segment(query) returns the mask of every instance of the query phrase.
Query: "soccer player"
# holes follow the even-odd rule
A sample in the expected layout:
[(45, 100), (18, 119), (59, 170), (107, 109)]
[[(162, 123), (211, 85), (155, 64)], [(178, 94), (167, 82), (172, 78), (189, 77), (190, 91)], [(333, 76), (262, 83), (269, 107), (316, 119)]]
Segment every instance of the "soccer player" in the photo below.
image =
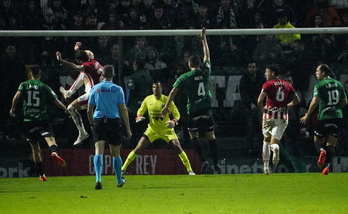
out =
[(49, 86), (40, 81), (41, 75), (41, 69), (39, 65), (32, 65), (30, 68), (31, 79), (24, 82), (20, 83), (18, 90), (12, 100), (12, 105), (10, 111), (10, 116), (16, 117), (15, 110), (17, 104), (23, 96), (23, 103), (22, 108), (24, 123), (24, 134), (27, 138), (32, 150), (32, 155), (35, 166), (36, 173), (38, 174), (41, 181), (47, 181), (42, 164), (42, 158), (39, 144), (39, 140), (42, 136), (47, 143), (51, 151), (51, 157), (62, 167), (66, 167), (66, 162), (57, 154), (58, 147), (56, 143), (52, 127), (49, 121), (49, 115), (47, 114), (49, 103), (52, 102), (58, 107), (65, 111), (69, 116), (69, 112), (65, 106), (57, 98), (57, 96)]
[(115, 75), (114, 68), (110, 65), (106, 65), (103, 70), (104, 81), (94, 86), (91, 91), (90, 97), (88, 101), (87, 113), (89, 122), (92, 127), (93, 134), (95, 142), (95, 155), (93, 160), (96, 177), (96, 182), (95, 189), (98, 190), (102, 189), (102, 181), (101, 177), (103, 162), (103, 155), (106, 142), (109, 144), (110, 152), (113, 157), (113, 167), (115, 171), (117, 182), (117, 187), (122, 187), (126, 181), (122, 176), (121, 168), (122, 166), (122, 160), (120, 156), (120, 150), (122, 137), (121, 130), (119, 123), (119, 117), (123, 120), (126, 130), (126, 138), (130, 138), (132, 134), (130, 128), (127, 107), (126, 108), (123, 89), (119, 86), (113, 83), (112, 80)]
[[(286, 81), (279, 79), (278, 76), (279, 71), (277, 67), (273, 65), (266, 67), (265, 72), (265, 77), (267, 81), (263, 85), (257, 101), (259, 108), (263, 114), (262, 129), (264, 137), (262, 151), (262, 156), (264, 164), (264, 174), (268, 175), (270, 172), (269, 166), (270, 150), (272, 150), (273, 154), (272, 161), (275, 168), (278, 164), (280, 159), (279, 156), (279, 147), (280, 141), (285, 130), (288, 124), (288, 109), (300, 103), (299, 97), (290, 83)], [(264, 100), (266, 97), (266, 102), (264, 106)]]
[(198, 139), (199, 131), (204, 131), (206, 139), (209, 141), (210, 149), (213, 155), (214, 169), (218, 174), (221, 174), (221, 170), (218, 164), (218, 149), (214, 130), (216, 126), (215, 122), (212, 116), (212, 98), (209, 79), (211, 72), (210, 53), (206, 36), (206, 28), (203, 28), (200, 35), (200, 38), (202, 42), (204, 55), (203, 64), (201, 62), (201, 58), (197, 55), (190, 56), (188, 64), (190, 69), (190, 71), (181, 75), (174, 84), (167, 101), (162, 111), (163, 115), (169, 113), (169, 107), (179, 90), (183, 91), (188, 97), (187, 111), (189, 119), (188, 123), (188, 127), (190, 138), (201, 161), (201, 173), (205, 173), (209, 163), (205, 158), (201, 144)]
[(87, 104), (90, 93), (90, 91), (93, 86), (101, 81), (102, 65), (97, 61), (89, 57), (87, 52), (85, 50), (77, 49), (75, 53), (75, 59), (81, 64), (79, 65), (74, 64), (63, 59), (60, 52), (56, 52), (56, 56), (58, 61), (64, 65), (72, 69), (79, 71), (79, 75), (69, 90), (65, 90), (62, 86), (60, 89), (61, 92), (66, 99), (72, 96), (80, 87), (85, 86), (85, 93), (73, 101), (68, 105), (68, 109), (75, 124), (78, 130), (79, 134), (78, 138), (72, 145), (77, 145), (79, 144), (89, 137), (89, 135), (85, 129), (81, 115), (78, 111), (82, 110), (87, 108)]
[(174, 103), (170, 104), (169, 108), (172, 115), (173, 119), (170, 119), (169, 114), (163, 115), (161, 111), (163, 107), (163, 104), (167, 102), (168, 97), (162, 94), (163, 88), (161, 82), (157, 81), (152, 84), (152, 88), (153, 94), (146, 97), (142, 103), (141, 107), (138, 109), (137, 114), (136, 122), (139, 122), (145, 119), (144, 115), (147, 110), (149, 118), (148, 127), (139, 141), (135, 149), (131, 151), (126, 160), (122, 168), (122, 171), (126, 171), (126, 170), (129, 165), (136, 157), (136, 156), (153, 142), (158, 139), (162, 139), (168, 143), (178, 154), (182, 162), (186, 168), (189, 175), (195, 175), (191, 167), (190, 162), (185, 152), (182, 148), (175, 132), (174, 128), (180, 118), (180, 114), (177, 108)]
[(306, 124), (310, 117), (317, 107), (319, 107), (318, 118), (316, 129), (314, 133), (314, 142), (317, 150), (320, 154), (317, 162), (318, 168), (323, 168), (322, 173), (324, 175), (328, 175), (330, 165), (335, 155), (335, 149), (343, 120), (342, 109), (347, 103), (347, 96), (341, 83), (334, 79), (334, 74), (327, 64), (321, 64), (316, 69), (315, 73), (318, 83), (314, 85), (313, 97), (306, 115), (299, 120), (303, 123)]

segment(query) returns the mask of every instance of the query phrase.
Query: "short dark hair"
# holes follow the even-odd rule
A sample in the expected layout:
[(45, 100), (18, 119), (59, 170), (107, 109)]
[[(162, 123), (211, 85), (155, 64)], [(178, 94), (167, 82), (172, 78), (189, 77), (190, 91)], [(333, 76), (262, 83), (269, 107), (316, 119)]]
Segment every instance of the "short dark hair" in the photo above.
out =
[(272, 72), (274, 72), (277, 77), (279, 74), (279, 67), (276, 65), (270, 65), (265, 68), (268, 69)]
[(85, 50), (80, 49), (76, 51), (75, 53), (75, 57), (78, 61), (79, 60), (86, 62), (89, 61), (89, 58)]
[(115, 73), (115, 70), (113, 65), (105, 65), (103, 68), (103, 74), (104, 78), (112, 78)]
[(196, 68), (198, 68), (201, 62), (201, 58), (197, 55), (192, 55), (191, 57), (190, 55), (189, 62), (190, 66)]
[(41, 69), (40, 65), (34, 64), (36, 65), (31, 65), (30, 70), (33, 76), (37, 76), (41, 74)]
[(327, 76), (329, 76), (334, 79), (336, 78), (335, 74), (334, 73), (331, 69), (327, 64), (320, 64), (320, 71), (324, 72)]

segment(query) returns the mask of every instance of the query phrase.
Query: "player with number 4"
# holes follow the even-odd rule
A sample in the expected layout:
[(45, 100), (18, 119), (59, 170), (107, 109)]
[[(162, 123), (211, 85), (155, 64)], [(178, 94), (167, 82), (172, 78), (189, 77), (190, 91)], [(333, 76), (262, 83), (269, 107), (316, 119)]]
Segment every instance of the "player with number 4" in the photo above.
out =
[[(262, 156), (264, 164), (264, 174), (270, 174), (269, 164), (270, 154), (272, 149), (273, 154), (272, 161), (275, 169), (278, 164), (280, 159), (279, 157), (280, 149), (279, 144), (285, 130), (288, 124), (288, 109), (298, 104), (299, 104), (300, 100), (293, 87), (289, 82), (279, 79), (278, 76), (279, 70), (277, 66), (272, 65), (266, 67), (265, 72), (265, 77), (267, 81), (263, 85), (260, 93), (258, 99), (258, 106), (260, 110), (263, 114), (262, 129), (264, 137), (262, 151)], [(264, 100), (266, 97), (266, 102), (264, 106)]]
[(201, 61), (201, 57), (197, 55), (190, 56), (188, 64), (190, 71), (181, 75), (174, 84), (172, 89), (168, 97), (168, 100), (162, 111), (163, 115), (169, 112), (169, 106), (174, 99), (178, 91), (181, 91), (186, 94), (188, 98), (187, 111), (189, 119), (188, 122), (188, 128), (191, 141), (201, 161), (201, 173), (206, 173), (209, 163), (205, 158), (201, 144), (198, 138), (199, 136), (199, 131), (205, 132), (205, 136), (209, 143), (210, 149), (213, 157), (214, 169), (216, 173), (221, 174), (221, 170), (218, 164), (218, 149), (214, 130), (216, 126), (215, 122), (212, 116), (212, 95), (210, 89), (210, 79), (211, 70), (210, 53), (206, 36), (206, 28), (203, 28), (199, 36), (203, 46), (203, 50), (204, 54), (203, 59), (203, 64)]

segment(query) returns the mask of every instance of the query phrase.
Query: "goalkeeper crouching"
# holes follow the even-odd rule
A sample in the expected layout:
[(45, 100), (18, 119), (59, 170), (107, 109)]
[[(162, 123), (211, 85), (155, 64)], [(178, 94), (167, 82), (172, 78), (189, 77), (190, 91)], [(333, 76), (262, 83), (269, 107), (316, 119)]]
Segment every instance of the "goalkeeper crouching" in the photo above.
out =
[(167, 101), (168, 97), (162, 94), (163, 88), (161, 82), (157, 81), (152, 84), (152, 88), (153, 94), (146, 97), (142, 103), (141, 107), (138, 109), (137, 114), (136, 122), (139, 122), (145, 119), (144, 115), (146, 111), (148, 111), (149, 121), (148, 127), (139, 141), (135, 149), (129, 153), (125, 162), (122, 168), (122, 172), (126, 171), (129, 165), (136, 157), (138, 155), (153, 142), (158, 139), (162, 139), (168, 143), (178, 154), (182, 162), (186, 168), (189, 175), (196, 175), (193, 171), (189, 160), (186, 153), (182, 148), (175, 132), (174, 128), (180, 118), (180, 114), (173, 101), (169, 108), (173, 117), (172, 121), (169, 117), (168, 113), (165, 117), (161, 112), (163, 106)]

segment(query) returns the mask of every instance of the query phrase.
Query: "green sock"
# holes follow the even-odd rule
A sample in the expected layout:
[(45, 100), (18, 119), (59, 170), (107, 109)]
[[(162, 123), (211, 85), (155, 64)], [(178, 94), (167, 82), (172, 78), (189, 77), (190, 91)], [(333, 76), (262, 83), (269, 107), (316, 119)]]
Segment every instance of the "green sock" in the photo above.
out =
[(127, 157), (127, 158), (122, 167), (122, 171), (126, 171), (126, 170), (131, 162), (138, 156), (136, 155), (138, 154), (134, 153), (134, 151), (131, 151)]
[(180, 157), (180, 158), (182, 162), (186, 168), (188, 172), (192, 172), (193, 171), (191, 167), (190, 162), (188, 158), (186, 153), (184, 151), (181, 153), (177, 155)]

